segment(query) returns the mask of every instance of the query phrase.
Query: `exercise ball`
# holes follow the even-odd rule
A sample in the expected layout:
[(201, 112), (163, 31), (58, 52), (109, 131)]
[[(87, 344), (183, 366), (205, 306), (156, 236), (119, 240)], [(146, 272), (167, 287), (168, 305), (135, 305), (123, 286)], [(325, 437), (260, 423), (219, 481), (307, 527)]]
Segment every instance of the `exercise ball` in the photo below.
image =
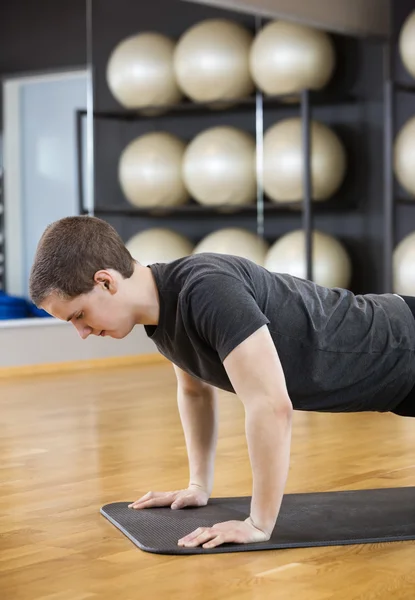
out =
[[(313, 281), (318, 284), (327, 287), (334, 287), (347, 288), (351, 280), (352, 268), (349, 256), (342, 243), (333, 236), (316, 230), (312, 233)], [(307, 279), (306, 242), (306, 238), (304, 230), (295, 230), (282, 236), (270, 248), (265, 261), (265, 267), (270, 271), (289, 274), (303, 279)]]
[(402, 186), (407, 192), (415, 197), (415, 117), (413, 117), (403, 126), (399, 132), (395, 141), (394, 156), (394, 168), (397, 179)]
[(235, 128), (227, 126), (219, 126), (204, 131), (197, 135), (188, 145), (184, 154), (183, 163), (183, 176), (186, 187), (195, 200), (201, 204), (213, 206), (222, 205), (230, 205), (235, 206), (253, 203), (256, 197), (255, 145), (255, 141), (252, 135)]
[(210, 19), (201, 22), (188, 29), (178, 41), (174, 55), (174, 67), (178, 83), (183, 92), (193, 101), (208, 102), (237, 99), (248, 95), (253, 91), (254, 87), (249, 68), (249, 53), (253, 36), (244, 26), (226, 19)]
[(268, 244), (256, 234), (241, 228), (226, 228), (211, 233), (204, 237), (196, 246), (194, 250), (194, 254), (198, 254), (206, 252), (210, 252), (233, 255), (246, 258), (260, 265), (264, 264), (265, 259), (268, 248)]
[(298, 92), (304, 89), (318, 90), (324, 87), (332, 77), (336, 61), (334, 47), (330, 36), (324, 32), (307, 26), (281, 21), (271, 21), (256, 36), (251, 47), (250, 58), (250, 67), (253, 79), (258, 87), (268, 95), (277, 95)]
[[(296, 117), (280, 121), (267, 130), (264, 136), (263, 152), (264, 156), (263, 165), (263, 180), (264, 190), (271, 200), (275, 202), (297, 202), (303, 199), (303, 185), (304, 167), (302, 143), (302, 119)], [(311, 164), (312, 200), (322, 201), (331, 197), (339, 188), (343, 181), (346, 171), (346, 154), (342, 143), (337, 135), (327, 126), (317, 121), (311, 121)]]
[(139, 109), (145, 107), (161, 107), (178, 102), (183, 96), (175, 78), (173, 61), (175, 42), (163, 34), (152, 32), (145, 32), (126, 38), (117, 45), (110, 56), (107, 66), (107, 83), (112, 93), (121, 105), (130, 109)]
[(189, 196), (184, 184), (182, 174), (182, 162), (186, 144), (176, 136), (166, 132), (150, 132), (132, 141), (123, 151), (120, 158), (118, 170), (119, 181), (124, 195), (131, 204), (138, 207), (162, 207), (180, 205), (186, 202)]
[(415, 231), (405, 237), (395, 248), (393, 255), (393, 292), (404, 295), (415, 296)]
[(126, 244), (126, 246), (133, 258), (143, 265), (146, 266), (150, 264), (159, 262), (164, 263), (172, 261), (192, 254), (194, 246), (186, 236), (166, 228), (150, 228), (134, 235)]
[(415, 9), (407, 18), (402, 28), (399, 38), (399, 49), (402, 61), (405, 67), (411, 76), (415, 78)]

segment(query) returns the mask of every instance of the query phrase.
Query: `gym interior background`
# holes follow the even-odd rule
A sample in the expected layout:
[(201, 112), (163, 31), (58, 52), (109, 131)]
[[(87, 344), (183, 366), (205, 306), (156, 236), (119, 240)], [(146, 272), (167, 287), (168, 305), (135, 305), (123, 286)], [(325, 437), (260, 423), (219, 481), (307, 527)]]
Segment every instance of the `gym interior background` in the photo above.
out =
[[(310, 270), (317, 277), (348, 287), (357, 293), (398, 291), (415, 295), (415, 201), (415, 15), (414, 0), (306, 0), (231, 0), (217, 1), (154, 0), (145, 3), (134, 0), (4, 0), (0, 19), (1, 143), (2, 180), (0, 202), (0, 367), (4, 440), (0, 445), (6, 477), (0, 496), (0, 560), (4, 548), (4, 572), (0, 567), (0, 589), (12, 590), (10, 599), (56, 600), (117, 597), (122, 576), (131, 577), (130, 596), (139, 585), (151, 595), (155, 581), (168, 587), (174, 578), (199, 586), (203, 574), (207, 588), (221, 569), (209, 561), (193, 570), (169, 559), (161, 569), (151, 556), (140, 557), (139, 577), (136, 552), (125, 552), (125, 541), (92, 519), (98, 503), (129, 495), (132, 480), (159, 477), (159, 485), (177, 485), (177, 462), (182, 461), (183, 445), (173, 411), (174, 381), (162, 365), (137, 372), (110, 368), (146, 361), (156, 350), (139, 327), (126, 340), (96, 339), (80, 340), (70, 324), (59, 322), (35, 310), (27, 300), (27, 277), (36, 242), (47, 223), (67, 214), (96, 214), (112, 223), (141, 260), (158, 260), (208, 247), (229, 252), (247, 252), (272, 268)], [(257, 61), (257, 81), (248, 83), (241, 96), (212, 104), (212, 99), (194, 100), (185, 93), (172, 92), (166, 110), (147, 105), (140, 110), (117, 99), (117, 77), (133, 54), (119, 46), (131, 37), (149, 31), (171, 38), (173, 47), (196, 26), (212, 19), (227, 19), (231, 68), (242, 62), (232, 51), (232, 39), (255, 41), (274, 19), (297, 26), (286, 34), (287, 60), (295, 60), (304, 38), (297, 25), (311, 27), (325, 52), (315, 74), (328, 69), (327, 81), (320, 90), (289, 90), (285, 98), (263, 90), (259, 71), (266, 61)], [(413, 484), (413, 432), (405, 422), (377, 421), (377, 429), (363, 418), (345, 417), (340, 424), (322, 416), (299, 415), (294, 446), (292, 491), (385, 485)], [(260, 556), (220, 564), (234, 588), (213, 589), (205, 597), (257, 598), (266, 582), (277, 582), (279, 598), (335, 598), (337, 567), (342, 561), (344, 581), (351, 589), (340, 598), (382, 597), (373, 582), (395, 570), (411, 587), (409, 595), (396, 584), (396, 598), (412, 598), (413, 546), (403, 546), (397, 556), (387, 547), (335, 551), (320, 563), (307, 562), (311, 552), (299, 553), (288, 571), (282, 557)], [(230, 461), (219, 477), (220, 493), (248, 493), (245, 456), (235, 465), (244, 450), (240, 406), (223, 404), (226, 435), (219, 453)], [(147, 166), (152, 189), (141, 190), (136, 175)], [(197, 56), (197, 38), (184, 53), (183, 63)], [(316, 199), (312, 190), (317, 178), (329, 197)], [(110, 78), (109, 65), (118, 48), (120, 63)], [(155, 176), (148, 159), (151, 150), (159, 166)], [(135, 418), (139, 399), (148, 420)], [(322, 573), (325, 587), (308, 588)], [(375, 461), (373, 447), (384, 462), (383, 471)], [(167, 204), (171, 206), (148, 206), (148, 198)], [(224, 230), (224, 237), (208, 239), (209, 234)], [(219, 86), (209, 85), (204, 93), (216, 92)], [(88, 367), (88, 378), (75, 372)], [(313, 228), (325, 235), (312, 239)], [(101, 564), (100, 547), (108, 552)], [(273, 43), (265, 41), (265, 57)], [(52, 371), (51, 379), (36, 375)]]
[[(27, 301), (27, 279), (37, 240), (47, 223), (66, 214), (93, 213), (112, 223), (142, 262), (167, 260), (195, 251), (210, 250), (244, 254), (274, 270), (285, 270), (327, 285), (348, 287), (357, 293), (386, 292), (415, 293), (414, 276), (410, 265), (414, 252), (414, 136), (413, 113), (414, 99), (412, 2), (369, 2), (364, 11), (352, 2), (342, 21), (337, 5), (318, 28), (307, 10), (282, 5), (282, 18), (284, 52), (291, 53), (290, 75), (276, 84), (268, 84), (273, 63), (268, 59), (279, 33), (269, 8), (217, 6), (221, 3), (158, 0), (146, 6), (127, 0), (65, 3), (19, 1), (7, 4), (1, 24), (2, 51), (0, 69), (3, 79), (3, 147), (2, 284), (3, 294), (0, 330), (3, 366), (56, 362), (151, 352), (153, 346), (138, 332), (123, 344), (74, 341), (65, 324), (47, 321)], [(203, 51), (217, 34), (228, 38), (226, 85), (205, 85), (195, 77), (194, 65), (203, 60)], [(159, 57), (152, 86), (140, 84), (140, 59), (152, 50)], [(295, 71), (301, 61), (300, 41), (311, 57), (308, 80)], [(32, 352), (40, 328), (53, 351)], [(226, 20), (223, 31), (209, 25), (211, 19)], [(150, 31), (157, 34), (152, 40), (133, 36)], [(164, 111), (143, 104), (166, 104)], [(162, 69), (171, 69), (160, 86)], [(313, 39), (300, 26), (311, 27)], [(355, 22), (346, 20), (356, 9)]]

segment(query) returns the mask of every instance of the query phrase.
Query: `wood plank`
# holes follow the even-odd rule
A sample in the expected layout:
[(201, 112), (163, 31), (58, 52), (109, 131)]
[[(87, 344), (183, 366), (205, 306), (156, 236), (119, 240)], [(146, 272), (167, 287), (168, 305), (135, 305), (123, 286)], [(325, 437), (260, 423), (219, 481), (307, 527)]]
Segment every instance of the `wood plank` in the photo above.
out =
[[(115, 501), (131, 501), (148, 491), (182, 487), (187, 484), (187, 457), (175, 400), (176, 384), (173, 369), (162, 362), (65, 372), (21, 378), (3, 378), (0, 405), (2, 432), (0, 443), (0, 598), (19, 600), (115, 600), (142, 598), (179, 600), (190, 595), (197, 600), (247, 600), (276, 597), (280, 600), (315, 600), (412, 599), (415, 582), (413, 559), (415, 546), (413, 542), (185, 557), (152, 555), (139, 550), (98, 513), (103, 504)], [(386, 414), (328, 415), (295, 412), (292, 451), (287, 493), (298, 492), (415, 485), (414, 421)], [(251, 476), (244, 429), (243, 405), (232, 394), (220, 393), (220, 428), (213, 495), (219, 496), (251, 494)]]
[(163, 356), (157, 353), (152, 354), (130, 355), (71, 361), (51, 363), (46, 363), (6, 367), (0, 367), (0, 379), (14, 377), (21, 377), (37, 375), (52, 374), (78, 371), (104, 369), (118, 367), (143, 365), (168, 362)]

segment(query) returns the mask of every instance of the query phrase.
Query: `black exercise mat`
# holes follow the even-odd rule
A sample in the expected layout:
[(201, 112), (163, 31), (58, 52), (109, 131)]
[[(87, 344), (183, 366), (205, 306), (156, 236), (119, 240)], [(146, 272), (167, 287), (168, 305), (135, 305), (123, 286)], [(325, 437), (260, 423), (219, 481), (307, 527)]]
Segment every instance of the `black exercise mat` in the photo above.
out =
[(128, 502), (111, 503), (103, 507), (101, 513), (143, 551), (162, 554), (205, 554), (322, 546), (329, 546), (415, 540), (415, 487), (394, 488), (315, 493), (285, 494), (273, 535), (269, 541), (249, 544), (224, 544), (213, 549), (193, 548), (184, 548), (177, 545), (178, 540), (201, 526), (211, 526), (218, 522), (230, 520), (244, 520), (249, 514), (251, 497), (223, 498), (212, 498), (206, 507), (173, 510), (166, 508), (157, 508), (136, 510), (128, 508)]

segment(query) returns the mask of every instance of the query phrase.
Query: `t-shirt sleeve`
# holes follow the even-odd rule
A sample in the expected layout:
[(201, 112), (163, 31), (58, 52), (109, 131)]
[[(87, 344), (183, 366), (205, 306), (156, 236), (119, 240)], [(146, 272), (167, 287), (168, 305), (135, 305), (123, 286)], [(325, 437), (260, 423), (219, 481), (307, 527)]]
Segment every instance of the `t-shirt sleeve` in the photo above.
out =
[(223, 362), (229, 353), (263, 325), (268, 324), (269, 320), (260, 309), (254, 296), (244, 282), (230, 275), (218, 274), (205, 274), (193, 286), (188, 298), (191, 321), (199, 336), (216, 351)]

